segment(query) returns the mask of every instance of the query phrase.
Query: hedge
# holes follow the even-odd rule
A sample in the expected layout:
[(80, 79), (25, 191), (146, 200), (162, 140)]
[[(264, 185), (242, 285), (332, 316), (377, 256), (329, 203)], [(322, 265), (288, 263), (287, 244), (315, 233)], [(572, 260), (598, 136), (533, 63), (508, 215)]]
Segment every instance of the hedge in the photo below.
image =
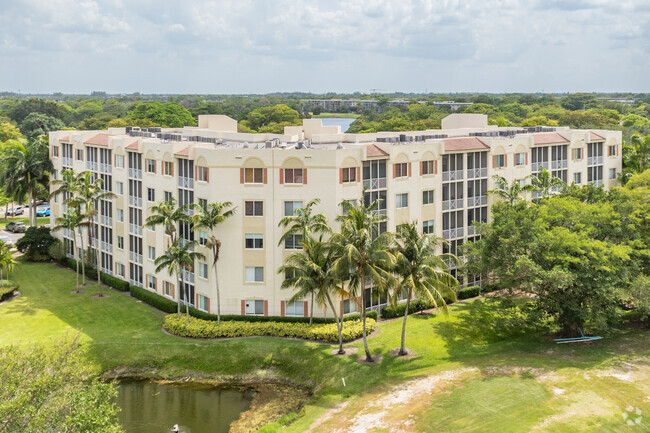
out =
[(14, 284), (10, 284), (12, 285), (0, 286), (0, 302), (2, 302), (10, 298), (14, 295), (14, 291), (18, 289), (18, 286)]
[[(385, 319), (389, 319), (399, 317), (403, 317), (405, 312), (406, 302), (395, 305), (397, 306), (386, 306), (381, 309), (381, 317)], [(421, 311), (429, 309), (434, 308), (433, 303), (426, 299), (417, 299), (411, 301), (409, 307), (409, 314), (412, 314)], [(453, 304), (455, 301), (452, 299), (446, 297), (442, 297), (447, 305)]]
[[(109, 275), (105, 273), (101, 273), (101, 281), (108, 286), (124, 292), (129, 291), (129, 283), (119, 278)], [(77, 261), (68, 257), (64, 257), (56, 261), (62, 265), (76, 271), (76, 265)], [(86, 267), (85, 271), (86, 277), (92, 280), (97, 280), (97, 274), (96, 270), (92, 268)], [(81, 263), (80, 265), (80, 272), (81, 270)]]
[[(166, 331), (172, 334), (184, 337), (199, 338), (225, 338), (263, 336), (268, 336), (298, 338), (331, 342), (338, 342), (338, 333), (336, 324), (317, 324), (310, 326), (306, 323), (290, 323), (273, 321), (263, 322), (223, 321), (219, 325), (213, 321), (198, 319), (191, 316), (189, 328), (185, 316), (178, 318), (174, 313), (164, 317), (163, 326)], [(342, 335), (344, 341), (351, 341), (362, 336), (362, 323), (357, 320), (347, 322), (343, 328)], [(366, 319), (366, 333), (371, 332), (375, 326), (375, 319)]]
[(480, 295), (480, 290), (481, 290), (480, 286), (470, 286), (460, 289), (460, 290), (457, 295), (459, 300), (460, 299), (465, 299), (472, 298)]

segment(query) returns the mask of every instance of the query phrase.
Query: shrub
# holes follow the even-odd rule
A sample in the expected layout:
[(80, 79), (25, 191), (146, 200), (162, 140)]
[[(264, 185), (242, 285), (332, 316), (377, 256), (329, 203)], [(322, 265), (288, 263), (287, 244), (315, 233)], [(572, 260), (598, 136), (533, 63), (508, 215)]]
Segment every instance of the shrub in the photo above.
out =
[(130, 286), (128, 282), (116, 277), (103, 273), (101, 275), (101, 281), (105, 284), (120, 291), (125, 292), (129, 291)]
[(16, 242), (16, 248), (21, 252), (25, 254), (26, 259), (33, 261), (46, 261), (50, 259), (49, 250), (50, 246), (57, 240), (50, 234), (50, 229), (47, 227), (42, 226), (38, 227), (28, 227), (23, 237)]
[(0, 286), (0, 302), (2, 302), (10, 298), (14, 295), (14, 291), (18, 289), (18, 286), (14, 284), (10, 283), (9, 284)]
[[(109, 275), (105, 273), (101, 273), (101, 281), (108, 286), (124, 292), (129, 291), (129, 283), (126, 281), (116, 277)], [(73, 259), (66, 257), (63, 257), (57, 260), (57, 262), (64, 266), (76, 271), (76, 265), (77, 261)], [(95, 269), (87, 267), (85, 271), (86, 273), (86, 277), (92, 280), (97, 280), (97, 272)], [(80, 265), (80, 273), (81, 271), (81, 262)]]
[[(220, 325), (213, 321), (198, 319), (191, 316), (189, 328), (184, 317), (177, 318), (175, 314), (170, 314), (164, 318), (163, 326), (166, 331), (179, 336), (197, 338), (227, 338), (261, 336), (270, 336), (296, 338), (334, 342), (338, 342), (338, 334), (336, 325), (332, 323), (324, 324), (316, 324), (310, 327), (307, 323), (291, 323), (274, 321), (260, 322), (230, 321), (222, 321)], [(358, 321), (348, 321), (343, 328), (342, 336), (344, 341), (350, 341), (362, 336), (362, 323)], [(375, 320), (367, 318), (366, 325), (367, 332), (371, 332), (375, 326)]]
[(62, 242), (57, 239), (53, 244), (49, 246), (48, 253), (51, 258), (59, 262), (65, 257), (65, 250)]
[(177, 312), (177, 303), (173, 301), (161, 296), (142, 288), (134, 286), (130, 286), (129, 288), (131, 296), (144, 302), (158, 309), (171, 314)]
[[(402, 303), (395, 306), (391, 306), (383, 307), (381, 311), (381, 317), (385, 319), (389, 319), (399, 317), (403, 317), (405, 312), (406, 303)], [(421, 311), (429, 309), (434, 308), (433, 303), (427, 299), (417, 299), (411, 301), (409, 307), (409, 314), (412, 314)], [(448, 299), (447, 297), (443, 297), (445, 303), (449, 305), (455, 302), (453, 299)]]
[(460, 299), (466, 299), (474, 297), (479, 296), (480, 292), (480, 287), (478, 286), (468, 286), (470, 287), (461, 288), (457, 295), (459, 300)]

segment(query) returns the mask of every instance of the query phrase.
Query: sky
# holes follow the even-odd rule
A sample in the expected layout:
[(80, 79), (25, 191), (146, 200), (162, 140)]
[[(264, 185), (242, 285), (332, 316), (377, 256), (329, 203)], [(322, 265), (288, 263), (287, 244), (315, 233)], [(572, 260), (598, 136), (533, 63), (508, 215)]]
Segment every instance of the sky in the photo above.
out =
[(225, 94), (287, 92), (453, 92), (650, 92), (650, 0), (243, 0), (0, 0), (0, 90), (27, 93), (88, 93), (92, 91), (158, 93)]

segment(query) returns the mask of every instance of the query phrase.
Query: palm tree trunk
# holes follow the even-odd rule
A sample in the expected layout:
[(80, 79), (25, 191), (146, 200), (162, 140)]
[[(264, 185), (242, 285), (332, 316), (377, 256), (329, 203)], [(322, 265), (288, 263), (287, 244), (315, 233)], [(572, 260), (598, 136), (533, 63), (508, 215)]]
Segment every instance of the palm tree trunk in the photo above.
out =
[(345, 352), (342, 346), (343, 346), (342, 335), (342, 318), (341, 316), (341, 321), (339, 323), (339, 317), (334, 306), (330, 296), (329, 294), (326, 294), (326, 298), (333, 312), (337, 327), (339, 342), (339, 347), (338, 354), (341, 355), (345, 353)]
[[(80, 239), (81, 239), (80, 244), (81, 248), (79, 260), (81, 261), (82, 273), (82, 286), (86, 285), (85, 265), (85, 261), (84, 259), (85, 253), (83, 239), (83, 233), (81, 227), (79, 227)], [(78, 245), (74, 245), (75, 249), (77, 249)]]
[(33, 227), (37, 227), (36, 206), (36, 194), (35, 189), (32, 193), (31, 200), (30, 217), (33, 218), (33, 223), (31, 224)]
[(310, 313), (309, 326), (312, 326), (313, 320), (313, 315), (314, 297), (314, 291), (313, 293), (312, 291), (311, 296)]
[(181, 278), (177, 279), (178, 288), (177, 293), (178, 291), (177, 304), (177, 318), (180, 318), (181, 316), (181, 311), (180, 307), (181, 303), (180, 294), (181, 294), (181, 290), (183, 290), (183, 286), (181, 282)]
[(182, 284), (185, 289), (185, 303), (187, 322), (187, 326), (189, 327), (190, 326), (189, 315), (189, 289), (185, 287), (184, 280), (184, 276), (185, 275), (181, 274)]
[(360, 313), (362, 321), (362, 328), (364, 348), (366, 356), (366, 361), (369, 362), (373, 361), (372, 355), (370, 353), (367, 342), (366, 327), (366, 313), (365, 304), (366, 299), (365, 280), (365, 275), (362, 275), (361, 278), (362, 302), (361, 310)]
[[(75, 259), (76, 265), (76, 291), (79, 292), (79, 262), (76, 258), (76, 254), (72, 254)], [(73, 245), (75, 245), (75, 250), (76, 248), (76, 235), (73, 227)], [(75, 252), (73, 249), (73, 253)]]
[[(101, 281), (100, 258), (100, 245), (99, 234), (97, 234), (96, 238), (97, 246), (95, 250), (96, 250), (96, 267), (98, 282), (98, 289), (99, 297), (103, 297), (101, 285)], [(91, 227), (94, 227), (94, 216), (91, 220)]]
[(218, 274), (217, 265), (215, 261), (214, 266), (214, 270), (216, 286), (217, 306), (217, 323), (219, 326), (221, 322), (220, 309), (220, 290), (218, 276)]
[(401, 337), (401, 346), (398, 354), (399, 356), (403, 356), (407, 354), (405, 348), (405, 333), (407, 320), (409, 309), (410, 302), (412, 294), (412, 290), (413, 289), (409, 288), (408, 296), (407, 298), (406, 305), (403, 322)]

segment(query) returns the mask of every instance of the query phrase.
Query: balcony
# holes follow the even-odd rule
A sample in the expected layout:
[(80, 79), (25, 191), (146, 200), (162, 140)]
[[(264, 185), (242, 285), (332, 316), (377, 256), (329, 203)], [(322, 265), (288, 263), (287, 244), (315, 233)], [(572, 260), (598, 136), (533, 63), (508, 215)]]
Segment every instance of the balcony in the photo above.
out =
[(373, 179), (367, 179), (363, 181), (364, 187), (365, 189), (370, 190), (385, 189), (387, 184), (386, 182), (386, 178), (377, 178)]
[(112, 226), (112, 218), (107, 216), (101, 215), (100, 218), (100, 223), (103, 225), (108, 226)]
[(64, 237), (69, 238), (74, 238), (74, 232), (72, 229), (64, 228), (63, 231)]
[(194, 187), (194, 181), (192, 178), (186, 177), (179, 177), (178, 180), (178, 186), (179, 188), (188, 189), (193, 189)]
[(90, 171), (97, 172), (98, 170), (98, 163), (93, 161), (86, 161), (86, 169)]
[(111, 275), (109, 276), (114, 276), (113, 271), (110, 269), (103, 266), (100, 266), (101, 272), (104, 274)]
[(552, 161), (551, 165), (552, 169), (553, 170), (566, 169), (568, 166), (568, 161), (566, 160), (555, 160), (557, 161)]
[(532, 167), (532, 171), (533, 173), (542, 171), (542, 168), (546, 170), (549, 170), (549, 164), (546, 160), (546, 162), (533, 162), (531, 166)]
[(183, 270), (183, 278), (186, 284), (187, 283), (194, 284), (194, 273), (186, 270)]
[(603, 185), (603, 181), (602, 179), (600, 180), (595, 180), (588, 183), (595, 185), (593, 186), (599, 187)]
[(482, 195), (484, 196), (468, 197), (467, 202), (467, 207), (472, 207), (483, 206), (487, 205), (487, 201), (488, 199), (487, 195)]
[(455, 199), (444, 201), (443, 202), (443, 211), (448, 210), (452, 210), (459, 209), (463, 208), (463, 199), (461, 198), (459, 199)]
[(129, 279), (129, 281), (130, 285), (138, 287), (143, 288), (143, 284), (135, 280), (131, 279)]
[(73, 164), (73, 159), (69, 157), (63, 157), (62, 160), (62, 166), (72, 168)]
[(112, 166), (109, 164), (100, 163), (99, 165), (99, 169), (101, 173), (105, 173), (110, 174), (112, 173)]
[(142, 236), (142, 227), (134, 224), (129, 224), (129, 233), (132, 234), (139, 236)]
[(603, 158), (602, 156), (598, 156), (596, 157), (588, 157), (588, 164), (589, 166), (598, 165), (602, 165), (603, 163)]
[(103, 241), (101, 241), (101, 250), (106, 252), (111, 253), (113, 252), (113, 248), (111, 244), (107, 242)]
[(468, 169), (467, 172), (467, 179), (486, 178), (487, 176), (487, 168), (478, 168), (474, 169)]
[(472, 225), (468, 227), (467, 234), (468, 236), (472, 236), (476, 234), (476, 228)]
[(443, 238), (446, 240), (461, 238), (464, 236), (464, 229), (465, 228), (462, 227), (458, 228), (451, 229), (445, 230), (443, 230)]
[(140, 169), (129, 168), (128, 170), (128, 174), (129, 178), (142, 179), (142, 170)]
[(138, 208), (142, 207), (142, 199), (137, 197), (131, 196), (129, 196), (129, 205), (134, 207), (138, 207)]
[(442, 174), (442, 178), (443, 182), (461, 180), (464, 178), (463, 170), (457, 170), (453, 171), (444, 171)]
[(142, 264), (143, 262), (143, 257), (142, 255), (131, 251), (130, 253), (129, 251), (129, 257), (130, 261), (135, 263)]
[(387, 214), (387, 209), (378, 209), (373, 211), (372, 210), (372, 215), (377, 215), (386, 216)]

